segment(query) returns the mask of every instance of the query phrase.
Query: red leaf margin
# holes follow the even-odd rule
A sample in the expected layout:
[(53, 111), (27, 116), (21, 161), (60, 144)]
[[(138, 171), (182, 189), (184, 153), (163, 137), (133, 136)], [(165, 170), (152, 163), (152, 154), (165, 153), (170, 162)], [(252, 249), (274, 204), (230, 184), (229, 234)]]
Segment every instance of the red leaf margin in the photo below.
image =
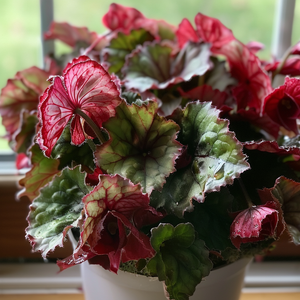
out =
[(71, 120), (72, 143), (76, 145), (82, 144), (85, 140), (85, 135), (80, 116), (76, 115), (76, 110), (79, 109), (92, 119), (100, 128), (103, 122), (107, 120), (115, 114), (115, 107), (119, 105), (121, 101), (120, 94), (120, 87), (114, 77), (111, 77), (105, 69), (100, 64), (86, 56), (82, 56), (75, 59), (65, 67), (63, 76), (58, 76), (50, 77), (51, 84), (41, 97), (39, 107), (39, 118), (41, 123), (41, 127), (38, 136), (38, 142), (45, 155), (49, 157), (53, 148), (66, 125)]

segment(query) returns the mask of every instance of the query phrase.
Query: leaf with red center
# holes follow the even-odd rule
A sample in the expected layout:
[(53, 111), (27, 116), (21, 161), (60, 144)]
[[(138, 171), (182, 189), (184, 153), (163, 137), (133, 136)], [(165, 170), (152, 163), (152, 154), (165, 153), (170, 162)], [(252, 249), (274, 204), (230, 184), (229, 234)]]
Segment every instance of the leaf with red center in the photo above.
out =
[(146, 18), (141, 12), (134, 8), (120, 5), (121, 4), (112, 3), (109, 8), (109, 10), (104, 16), (102, 20), (104, 25), (108, 28), (113, 31), (117, 31), (129, 34), (131, 30), (136, 29), (140, 29), (142, 28), (148, 31), (158, 39), (166, 39), (173, 40), (175, 36), (175, 26), (169, 24), (163, 20), (158, 20)]
[[(133, 259), (145, 258), (153, 255), (153, 250), (147, 237), (135, 227), (134, 221), (136, 213), (143, 209), (149, 208), (149, 198), (147, 194), (143, 194), (140, 185), (135, 185), (128, 180), (123, 178), (118, 175), (112, 176), (103, 174), (99, 176), (99, 184), (89, 194), (84, 197), (83, 202), (85, 206), (86, 218), (83, 231), (81, 235), (81, 242), (78, 250), (84, 245), (86, 241), (91, 245), (92, 251), (98, 255), (108, 255), (111, 263), (111, 270), (116, 272), (118, 268), (117, 261), (125, 261)], [(134, 243), (136, 252), (132, 251), (132, 245), (129, 245), (130, 242)], [(129, 235), (125, 230), (124, 226), (129, 230)]]
[(289, 233), (292, 237), (295, 244), (300, 246), (300, 183), (289, 179), (284, 177), (279, 177), (272, 191), (273, 196), (278, 199), (282, 206), (283, 213), (284, 219), (287, 225), (287, 229)]
[(129, 34), (125, 34), (120, 31), (117, 36), (111, 40), (109, 45), (104, 49), (103, 54), (105, 58), (105, 61), (109, 63), (109, 73), (119, 73), (125, 62), (125, 57), (133, 51), (137, 46), (142, 44), (147, 41), (153, 41), (154, 37), (148, 32), (143, 29), (133, 30)]
[(195, 22), (198, 34), (199, 34), (203, 41), (212, 44), (212, 51), (213, 53), (215, 49), (218, 49), (232, 41), (236, 39), (233, 35), (232, 31), (225, 26), (217, 19), (198, 13), (195, 18)]
[(85, 136), (80, 117), (77, 113), (81, 111), (87, 115), (97, 126), (101, 127), (103, 122), (112, 117), (115, 113), (115, 107), (119, 104), (121, 100), (119, 96), (120, 92), (118, 87), (104, 68), (95, 61), (89, 60), (74, 60), (73, 65), (66, 70), (63, 77), (52, 77), (52, 84), (49, 88), (46, 95), (43, 95), (43, 100), (39, 106), (40, 117), (42, 124), (40, 132), (40, 137), (38, 141), (42, 150), (44, 150), (46, 155), (50, 156), (52, 150), (68, 122), (72, 119), (71, 127), (72, 137), (72, 141), (75, 145), (79, 145), (84, 142)]
[(271, 92), (264, 100), (263, 108), (263, 112), (269, 116), (273, 121), (282, 126), (287, 130), (292, 131), (296, 134), (298, 134), (298, 129), (297, 120), (300, 116), (300, 89), (299, 87), (300, 79), (286, 77), (284, 85), (281, 86)]
[[(82, 43), (86, 47), (90, 45), (98, 39), (98, 33), (89, 31), (87, 27), (79, 27), (73, 26), (68, 23), (64, 22), (52, 22), (48, 32), (47, 31), (44, 35), (45, 40), (57, 39), (70, 46), (74, 48), (78, 43)], [(94, 48), (96, 50), (100, 50), (104, 47), (106, 43), (103, 38)]]
[(65, 168), (60, 175), (56, 177), (40, 191), (40, 195), (36, 198), (34, 200), (30, 207), (28, 218), (29, 225), (26, 230), (26, 237), (30, 240), (34, 250), (42, 252), (42, 256), (45, 257), (49, 251), (53, 251), (58, 246), (62, 246), (64, 238), (66, 234), (66, 229), (72, 226), (78, 226), (77, 222), (81, 217), (83, 207), (82, 198), (92, 190), (85, 185), (85, 174), (81, 172), (79, 167), (72, 169)]
[(176, 32), (177, 39), (180, 47), (181, 48), (188, 42), (199, 42), (201, 39), (197, 32), (192, 25), (188, 19), (184, 18), (181, 23), (180, 23)]
[(202, 75), (210, 68), (209, 59), (210, 53), (208, 44), (198, 44), (188, 43), (177, 55), (173, 55), (173, 50), (171, 46), (154, 43), (140, 46), (127, 57), (126, 62), (123, 69), (125, 86), (129, 89), (136, 89), (143, 92), (149, 89), (165, 89), (171, 85), (190, 80), (193, 76)]
[(192, 100), (199, 100), (203, 102), (211, 101), (212, 105), (219, 109), (224, 111), (227, 112), (233, 109), (225, 105), (225, 101), (228, 97), (228, 95), (226, 92), (222, 92), (216, 89), (214, 89), (209, 85), (204, 84), (186, 92), (180, 89), (179, 90), (179, 91), (183, 97), (186, 97)]
[(11, 141), (15, 132), (18, 130), (21, 125), (21, 113), (24, 109), (29, 112), (36, 111), (38, 104), (40, 95), (47, 86), (48, 86), (47, 79), (49, 75), (48, 73), (36, 67), (32, 67), (21, 71), (16, 74), (14, 79), (9, 79), (6, 86), (2, 89), (0, 97), (0, 114), (2, 118), (2, 123), (6, 129), (9, 140)]
[(235, 218), (230, 228), (230, 237), (233, 244), (239, 249), (242, 242), (243, 243), (251, 243), (265, 240), (270, 239), (276, 239), (282, 232), (277, 232), (277, 228), (279, 221), (279, 210), (278, 212), (279, 205), (274, 201), (269, 201), (265, 203), (266, 204), (251, 207), (239, 213)]
[(96, 186), (99, 182), (99, 175), (104, 173), (103, 172), (99, 167), (96, 167), (93, 173), (91, 174), (87, 174), (86, 179), (87, 186), (88, 185)]
[(244, 45), (238, 41), (232, 41), (232, 42), (222, 47), (220, 53), (226, 56), (230, 67), (230, 71), (233, 77), (235, 77), (238, 81), (238, 85), (232, 89), (233, 94), (237, 102), (238, 109), (245, 109), (248, 107), (253, 108), (259, 113), (261, 110), (263, 99), (272, 91), (270, 78), (262, 68), (259, 59)]
[(181, 150), (181, 144), (175, 140), (179, 128), (177, 124), (158, 115), (157, 110), (158, 110), (157, 103), (151, 102), (147, 105), (139, 106), (135, 104), (130, 106), (123, 102), (120, 106), (116, 108), (116, 116), (108, 121), (103, 125), (110, 135), (110, 140), (98, 147), (95, 155), (100, 167), (108, 173), (113, 174), (118, 174), (130, 179), (133, 183), (140, 183), (144, 190), (149, 193), (155, 188), (160, 188), (164, 183), (167, 176), (175, 170), (174, 165), (175, 161)]
[(141, 27), (139, 25), (141, 20), (142, 22), (145, 18), (146, 19), (142, 13), (136, 9), (135, 8), (123, 6), (119, 4), (113, 3), (109, 6), (109, 11), (103, 16), (102, 21), (105, 26), (111, 30), (120, 30), (127, 34), (133, 29), (137, 29)]
[(47, 183), (51, 181), (54, 176), (60, 172), (59, 168), (60, 161), (48, 158), (44, 156), (42, 152), (36, 144), (30, 149), (31, 155), (31, 161), (32, 165), (31, 170), (26, 173), (25, 177), (20, 180), (19, 184), (25, 188), (19, 192), (18, 197), (27, 196), (31, 201), (37, 197), (40, 193), (40, 189), (44, 187)]
[(206, 16), (200, 13), (195, 16), (196, 29), (194, 29), (190, 22), (186, 18), (181, 22), (176, 33), (177, 37), (180, 47), (183, 47), (186, 43), (190, 41), (195, 42), (202, 42), (210, 43), (212, 46), (211, 51), (214, 52), (231, 41), (235, 39), (232, 33), (232, 31), (225, 26), (217, 19)]
[(241, 173), (249, 169), (249, 165), (246, 161), (246, 157), (242, 151), (242, 146), (235, 137), (234, 133), (229, 131), (228, 126), (228, 121), (218, 118), (219, 111), (211, 106), (211, 102), (195, 102), (188, 104), (182, 113), (182, 118), (180, 122), (181, 130), (179, 134), (179, 141), (188, 146), (187, 152), (191, 157), (191, 163), (169, 176), (161, 192), (153, 191), (151, 195), (151, 205), (155, 207), (164, 207), (168, 211), (174, 213), (180, 217), (187, 210), (191, 208), (193, 199), (199, 202), (203, 202), (207, 193), (215, 191), (219, 191), (221, 187), (233, 183), (234, 179), (239, 177)]

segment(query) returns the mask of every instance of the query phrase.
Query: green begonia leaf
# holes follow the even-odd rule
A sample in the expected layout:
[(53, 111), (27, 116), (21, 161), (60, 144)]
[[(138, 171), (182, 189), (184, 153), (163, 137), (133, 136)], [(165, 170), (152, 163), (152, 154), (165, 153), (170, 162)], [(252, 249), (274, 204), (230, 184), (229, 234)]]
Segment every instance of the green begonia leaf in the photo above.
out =
[(143, 92), (149, 89), (164, 89), (171, 85), (190, 80), (193, 76), (202, 75), (210, 68), (209, 60), (210, 52), (208, 44), (187, 43), (185, 47), (176, 55), (173, 54), (174, 50), (172, 46), (154, 43), (150, 43), (137, 48), (138, 49), (128, 56), (126, 62), (122, 71), (125, 75), (124, 79), (125, 85), (128, 89), (135, 89), (141, 92)]
[(35, 251), (40, 251), (44, 257), (57, 246), (62, 246), (65, 234), (64, 229), (73, 224), (76, 226), (76, 221), (80, 218), (83, 207), (82, 198), (92, 189), (85, 185), (85, 174), (80, 172), (80, 168), (78, 167), (72, 169), (67, 168), (63, 170), (61, 175), (56, 177), (45, 187), (41, 191), (39, 196), (35, 199), (30, 207), (30, 212), (28, 216), (29, 227), (26, 229), (27, 237), (31, 242)]
[(293, 241), (296, 245), (300, 245), (300, 183), (294, 181), (284, 177), (280, 177), (277, 181), (272, 192), (274, 196), (278, 199), (282, 206), (283, 214), (284, 219), (287, 225), (287, 229), (289, 233), (292, 237)]
[(246, 157), (242, 151), (242, 146), (235, 137), (233, 132), (228, 131), (228, 121), (218, 118), (219, 111), (211, 106), (210, 102), (194, 102), (187, 105), (183, 112), (182, 119), (180, 123), (181, 129), (179, 136), (179, 141), (188, 146), (188, 152), (191, 158), (191, 163), (169, 176), (166, 183), (163, 188), (162, 192), (154, 191), (151, 195), (151, 204), (155, 207), (165, 207), (169, 212), (173, 212), (178, 216), (182, 216), (185, 210), (192, 209), (192, 198), (199, 202), (203, 202), (207, 193), (220, 190), (220, 187), (233, 183), (233, 180), (246, 170), (249, 169), (249, 164), (245, 161)]
[(147, 41), (153, 41), (154, 37), (150, 33), (143, 29), (133, 30), (129, 34), (125, 34), (120, 31), (115, 39), (114, 37), (110, 42), (109, 46), (104, 49), (105, 60), (110, 64), (109, 69), (109, 73), (119, 73), (125, 62), (126, 56), (132, 52), (137, 46), (142, 44)]
[(190, 223), (182, 223), (174, 227), (170, 224), (162, 224), (157, 227), (152, 229), (151, 244), (157, 254), (148, 262), (147, 268), (151, 274), (158, 276), (160, 281), (165, 281), (165, 288), (170, 300), (171, 299), (180, 300), (187, 300), (194, 292), (196, 287), (201, 281), (203, 277), (207, 276), (212, 268), (212, 264), (209, 258), (209, 252), (205, 247), (204, 242), (198, 239), (195, 239), (195, 231), (193, 227)]
[(59, 165), (61, 161), (45, 157), (37, 144), (36, 144), (30, 149), (31, 155), (31, 161), (32, 165), (31, 170), (26, 173), (25, 177), (20, 180), (19, 184), (25, 188), (19, 192), (18, 197), (27, 196), (31, 201), (37, 197), (40, 193), (40, 189), (46, 185), (47, 183), (51, 181), (54, 175), (60, 173)]
[(167, 176), (175, 170), (174, 165), (175, 161), (181, 150), (181, 144), (175, 140), (179, 127), (175, 122), (165, 119), (157, 114), (157, 103), (151, 102), (147, 105), (138, 106), (137, 104), (128, 105), (124, 102), (116, 108), (116, 116), (103, 124), (103, 126), (108, 132), (110, 136), (110, 140), (97, 148), (95, 156), (101, 169), (110, 174), (118, 174), (129, 179), (135, 184), (139, 183), (148, 194), (155, 188), (160, 188), (164, 183)]
[[(73, 145), (72, 146), (71, 141), (70, 122), (65, 128), (62, 134), (59, 138), (51, 153), (51, 157), (55, 159), (60, 159), (60, 169), (61, 169), (67, 166), (72, 167), (75, 165), (80, 164), (87, 167), (92, 170), (96, 167), (93, 161), (93, 153), (88, 143), (85, 143), (79, 146)], [(91, 140), (88, 141), (93, 144)]]
[(189, 213), (185, 213), (185, 220), (192, 223), (196, 230), (200, 239), (205, 241), (207, 247), (211, 250), (222, 251), (229, 247), (233, 247), (229, 237), (230, 227), (233, 219), (229, 213), (232, 209), (233, 196), (229, 192), (226, 188), (222, 188), (220, 192), (208, 194), (204, 203), (195, 202), (193, 212)]

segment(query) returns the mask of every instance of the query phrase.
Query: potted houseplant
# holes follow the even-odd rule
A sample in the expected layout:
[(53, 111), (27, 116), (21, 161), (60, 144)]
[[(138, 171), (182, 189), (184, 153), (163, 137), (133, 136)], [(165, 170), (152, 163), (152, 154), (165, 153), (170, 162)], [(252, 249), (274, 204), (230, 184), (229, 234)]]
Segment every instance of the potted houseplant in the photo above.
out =
[[(88, 261), (114, 273), (121, 270), (146, 276), (153, 276), (164, 282), (166, 297), (170, 299), (188, 299), (202, 280), (214, 269), (254, 255), (267, 253), (285, 229), (296, 244), (300, 244), (299, 197), (299, 134), (297, 121), (300, 115), (299, 78), (299, 45), (290, 48), (285, 58), (279, 61), (260, 61), (256, 55), (262, 46), (257, 43), (242, 44), (220, 21), (198, 13), (193, 24), (185, 18), (177, 27), (163, 21), (149, 19), (135, 9), (112, 4), (102, 20), (109, 30), (103, 35), (64, 23), (53, 23), (45, 39), (58, 39), (72, 47), (72, 52), (59, 56), (48, 57), (48, 69), (44, 70), (34, 67), (18, 72), (1, 91), (0, 110), (11, 148), (17, 153), (17, 166), (30, 168), (19, 184), (24, 188), (19, 194), (31, 198), (26, 236), (36, 251), (40, 251), (44, 257), (58, 246), (62, 246), (69, 232), (75, 244), (73, 254), (57, 262), (61, 270)], [(272, 80), (279, 74), (287, 75), (284, 84), (277, 88), (272, 88)]]

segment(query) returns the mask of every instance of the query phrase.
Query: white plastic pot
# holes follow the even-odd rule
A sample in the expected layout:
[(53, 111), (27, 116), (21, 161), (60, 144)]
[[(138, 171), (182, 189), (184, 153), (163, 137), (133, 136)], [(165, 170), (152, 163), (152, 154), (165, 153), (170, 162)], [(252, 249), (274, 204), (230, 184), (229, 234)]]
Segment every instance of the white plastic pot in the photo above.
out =
[[(166, 300), (162, 283), (155, 279), (124, 272), (119, 270), (117, 275), (104, 269), (97, 265), (90, 265), (87, 261), (81, 265), (83, 289), (85, 300), (114, 300), (118, 299), (125, 300)], [(189, 298), (191, 300), (201, 299), (206, 300), (215, 300), (219, 299), (226, 300), (238, 300), (243, 286), (245, 271), (252, 259), (250, 258), (245, 258), (229, 265), (212, 271), (209, 276), (202, 281), (197, 287), (194, 295)]]

